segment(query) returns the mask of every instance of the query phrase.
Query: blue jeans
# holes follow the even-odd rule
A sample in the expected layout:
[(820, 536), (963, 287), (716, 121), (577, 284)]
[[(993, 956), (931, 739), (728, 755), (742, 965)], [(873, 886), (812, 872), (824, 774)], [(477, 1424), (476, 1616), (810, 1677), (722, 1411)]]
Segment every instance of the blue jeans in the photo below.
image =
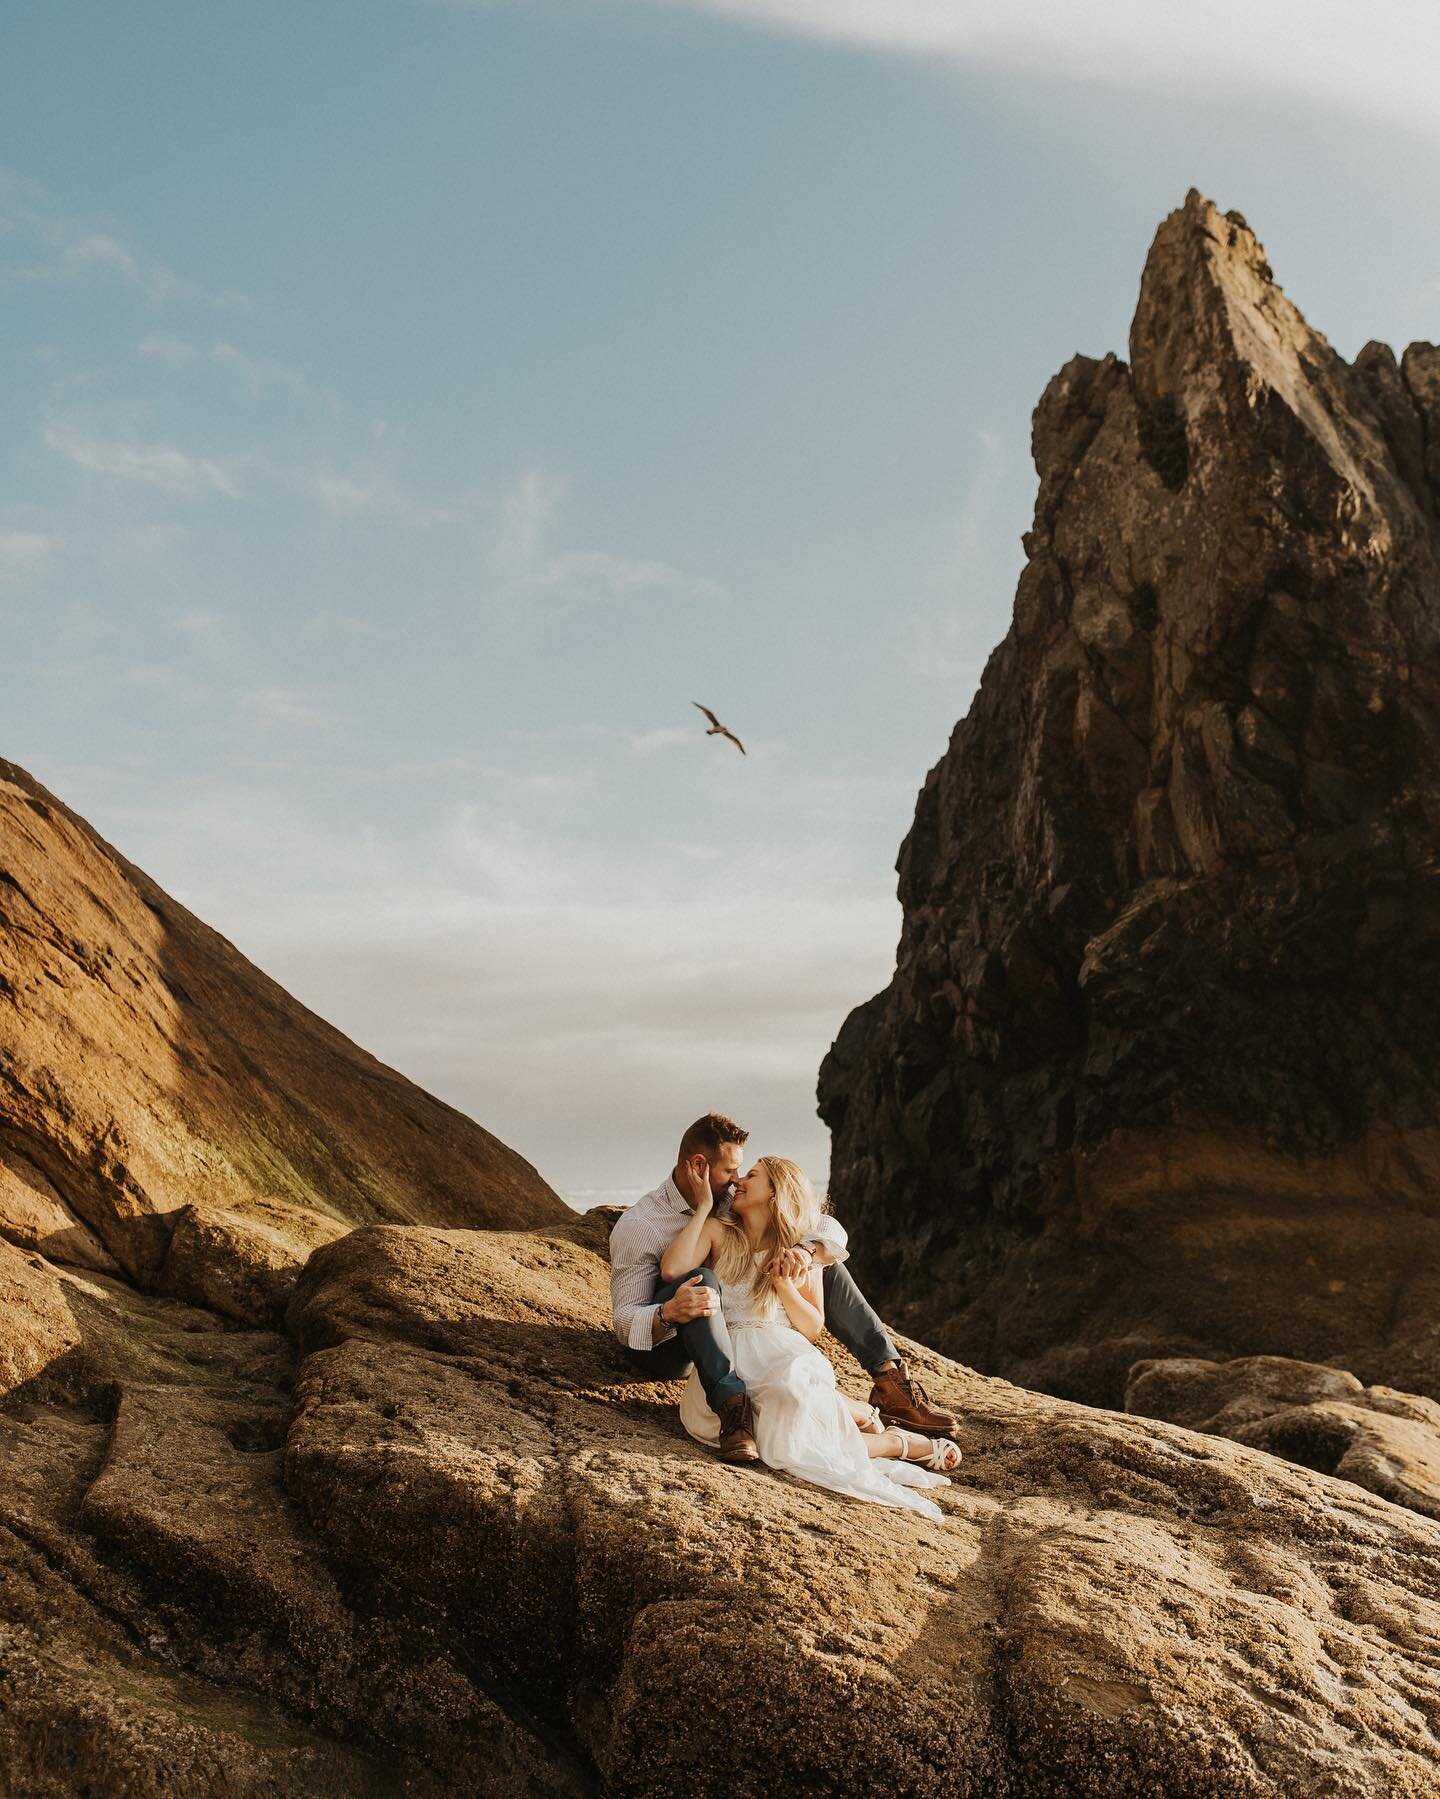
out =
[[(694, 1363), (711, 1408), (717, 1411), (726, 1400), (745, 1393), (744, 1382), (735, 1371), (732, 1342), (722, 1311), (677, 1326), (675, 1335), (650, 1351), (631, 1351), (652, 1380), (678, 1378)], [(885, 1362), (899, 1359), (896, 1349), (879, 1318), (842, 1264), (826, 1265), (822, 1277), (826, 1328), (852, 1353), (865, 1371), (872, 1374)], [(718, 1292), (721, 1286), (712, 1268), (697, 1268), (672, 1281), (657, 1284), (652, 1303), (663, 1304), (684, 1284), (698, 1276), (706, 1286)]]

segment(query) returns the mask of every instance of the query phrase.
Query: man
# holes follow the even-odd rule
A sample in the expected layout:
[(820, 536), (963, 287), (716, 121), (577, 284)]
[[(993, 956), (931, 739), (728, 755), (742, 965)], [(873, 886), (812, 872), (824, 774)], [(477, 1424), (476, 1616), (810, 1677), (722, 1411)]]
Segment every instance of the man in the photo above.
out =
[[(724, 1116), (713, 1112), (695, 1121), (682, 1135), (675, 1167), (664, 1183), (625, 1210), (610, 1236), (612, 1300), (615, 1333), (653, 1380), (677, 1378), (695, 1364), (711, 1407), (720, 1417), (720, 1459), (737, 1464), (758, 1461), (751, 1402), (737, 1373), (713, 1269), (698, 1268), (669, 1283), (660, 1281), (660, 1259), (709, 1185), (719, 1212), (727, 1206), (749, 1133)], [(770, 1266), (773, 1271), (798, 1280), (817, 1262), (821, 1265), (827, 1327), (872, 1377), (871, 1399), (886, 1421), (930, 1435), (953, 1434), (955, 1417), (932, 1407), (919, 1385), (911, 1381), (882, 1323), (841, 1264), (848, 1258), (848, 1235), (835, 1219), (823, 1215), (812, 1238), (782, 1253)]]

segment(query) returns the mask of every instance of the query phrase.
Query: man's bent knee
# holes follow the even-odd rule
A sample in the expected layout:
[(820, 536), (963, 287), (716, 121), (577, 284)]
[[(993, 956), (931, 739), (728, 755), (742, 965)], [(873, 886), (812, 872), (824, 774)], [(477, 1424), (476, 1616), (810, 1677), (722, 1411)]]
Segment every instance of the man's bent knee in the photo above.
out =
[(708, 1288), (719, 1291), (720, 1283), (713, 1269), (709, 1267), (697, 1267), (680, 1276), (674, 1281), (666, 1284), (674, 1291), (698, 1279)]
[(706, 1267), (698, 1267), (687, 1272), (674, 1280), (664, 1282), (655, 1289), (655, 1300), (662, 1302), (674, 1296), (679, 1289), (698, 1278), (702, 1284), (716, 1292), (720, 1291), (720, 1283), (713, 1269)]

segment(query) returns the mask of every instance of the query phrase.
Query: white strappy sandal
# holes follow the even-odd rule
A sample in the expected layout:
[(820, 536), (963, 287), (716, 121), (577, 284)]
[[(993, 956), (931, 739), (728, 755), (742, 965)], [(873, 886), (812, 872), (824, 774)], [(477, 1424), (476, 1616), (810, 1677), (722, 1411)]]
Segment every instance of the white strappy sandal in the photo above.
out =
[[(887, 1434), (892, 1434), (901, 1440), (901, 1459), (947, 1475), (955, 1472), (961, 1465), (962, 1453), (957, 1444), (945, 1438), (929, 1439), (918, 1433), (905, 1430), (899, 1427), (891, 1427)], [(911, 1453), (913, 1445), (922, 1445), (926, 1453), (916, 1454)]]

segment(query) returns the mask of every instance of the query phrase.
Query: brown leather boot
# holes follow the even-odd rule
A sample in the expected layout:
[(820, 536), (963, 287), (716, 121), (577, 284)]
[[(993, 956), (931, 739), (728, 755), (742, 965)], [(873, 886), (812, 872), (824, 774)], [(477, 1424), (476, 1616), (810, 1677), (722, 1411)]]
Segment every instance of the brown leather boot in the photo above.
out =
[(727, 1463), (745, 1464), (758, 1462), (760, 1458), (754, 1435), (754, 1418), (752, 1404), (748, 1394), (740, 1393), (722, 1402), (718, 1412), (721, 1433), (718, 1446), (720, 1458)]
[(897, 1362), (893, 1368), (875, 1375), (869, 1402), (878, 1408), (885, 1423), (906, 1427), (927, 1435), (950, 1436), (957, 1422), (953, 1415), (933, 1406), (921, 1385), (910, 1378), (904, 1362)]

